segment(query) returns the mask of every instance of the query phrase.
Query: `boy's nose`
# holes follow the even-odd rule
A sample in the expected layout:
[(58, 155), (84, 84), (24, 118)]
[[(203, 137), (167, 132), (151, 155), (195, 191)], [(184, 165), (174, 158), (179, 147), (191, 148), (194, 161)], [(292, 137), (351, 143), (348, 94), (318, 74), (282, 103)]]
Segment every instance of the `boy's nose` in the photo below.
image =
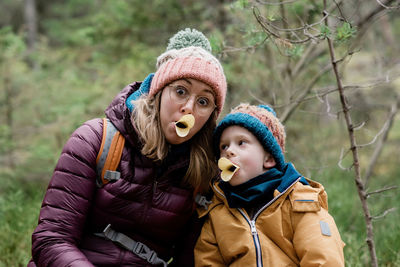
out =
[(226, 150), (226, 156), (229, 158), (235, 156), (234, 149), (233, 151), (232, 147), (228, 147)]

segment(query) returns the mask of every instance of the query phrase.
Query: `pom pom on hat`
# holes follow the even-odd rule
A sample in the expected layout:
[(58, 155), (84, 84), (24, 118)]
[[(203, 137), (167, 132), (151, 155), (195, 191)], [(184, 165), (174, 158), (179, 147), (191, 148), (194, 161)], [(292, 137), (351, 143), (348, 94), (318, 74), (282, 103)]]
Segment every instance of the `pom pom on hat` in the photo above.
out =
[(153, 96), (170, 83), (176, 80), (186, 78), (192, 78), (204, 82), (210, 86), (215, 94), (217, 110), (218, 114), (221, 113), (224, 104), (227, 87), (226, 79), (221, 64), (211, 53), (211, 47), (209, 42), (205, 36), (200, 32), (196, 30), (187, 28), (187, 29), (180, 31), (170, 38), (169, 44), (166, 51), (157, 58), (157, 70), (152, 81), (148, 96)]
[(285, 143), (286, 135), (284, 127), (276, 116), (275, 111), (270, 107), (266, 105), (261, 105), (257, 106), (246, 104), (241, 104), (235, 108), (226, 116), (220, 122), (214, 132), (214, 146), (216, 150), (217, 156), (219, 156), (219, 143), (223, 130), (232, 125), (237, 125), (245, 128), (255, 135), (263, 146), (265, 150), (273, 156), (277, 164), (277, 169), (282, 170), (285, 165), (284, 153), (285, 151)]
[(184, 30), (180, 31), (177, 33), (171, 38), (170, 39), (166, 51), (170, 50), (175, 49), (179, 50), (180, 49), (192, 46), (200, 47), (204, 49), (208, 52), (211, 53), (212, 49), (210, 44), (208, 40), (204, 35), (203, 33), (194, 29), (187, 28)]

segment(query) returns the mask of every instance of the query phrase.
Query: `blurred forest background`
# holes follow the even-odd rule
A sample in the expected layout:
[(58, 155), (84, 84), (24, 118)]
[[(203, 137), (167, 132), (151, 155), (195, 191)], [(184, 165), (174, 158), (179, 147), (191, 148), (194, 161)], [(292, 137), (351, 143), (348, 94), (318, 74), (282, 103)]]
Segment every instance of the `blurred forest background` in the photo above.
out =
[[(41, 202), (53, 169), (64, 144), (73, 130), (88, 119), (105, 116), (103, 111), (120, 89), (134, 81), (140, 81), (155, 69), (156, 58), (165, 50), (169, 37), (179, 30), (189, 27), (202, 31), (210, 40), (215, 55), (220, 58), (225, 70), (229, 88), (224, 114), (241, 102), (266, 103), (273, 106), (284, 123), (287, 131), (287, 160), (292, 161), (300, 172), (324, 185), (329, 196), (329, 211), (334, 217), (345, 244), (346, 266), (370, 266), (371, 258), (367, 238), (366, 218), (372, 222), (377, 259), (380, 266), (400, 266), (399, 182), (400, 170), (400, 122), (397, 113), (400, 100), (400, 29), (399, 0), (349, 0), (345, 1), (299, 0), (232, 1), (224, 0), (68, 0), (0, 0), (0, 266), (25, 266), (30, 258), (31, 234), (37, 222)], [(352, 121), (351, 127), (347, 126), (338, 91), (339, 81), (345, 95)], [(356, 165), (352, 153), (355, 147), (359, 150)], [(352, 134), (357, 144), (350, 151)], [(365, 203), (370, 214), (365, 216)], [(334, 59), (328, 45), (332, 44)], [(353, 171), (359, 166), (359, 175)]]

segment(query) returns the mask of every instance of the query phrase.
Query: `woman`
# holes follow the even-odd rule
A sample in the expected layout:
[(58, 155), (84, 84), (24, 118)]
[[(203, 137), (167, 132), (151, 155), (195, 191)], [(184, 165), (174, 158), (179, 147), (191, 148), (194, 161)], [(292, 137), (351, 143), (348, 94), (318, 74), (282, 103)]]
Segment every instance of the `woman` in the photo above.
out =
[[(203, 34), (195, 30), (186, 29), (172, 37), (166, 52), (157, 59), (157, 71), (146, 78), (142, 83), (138, 82), (129, 85), (120, 92), (105, 111), (106, 116), (126, 140), (117, 170), (121, 179), (105, 184), (96, 185), (96, 160), (102, 141), (103, 122), (100, 118), (88, 121), (74, 132), (64, 147), (47, 190), (40, 213), (38, 225), (32, 236), (32, 259), (28, 266), (154, 266), (162, 265), (193, 266), (193, 248), (201, 226), (194, 213), (196, 207), (194, 199), (197, 193), (207, 190), (209, 179), (218, 173), (213, 160), (211, 145), (211, 136), (217, 118), (223, 107), (226, 90), (226, 82), (223, 70), (217, 59), (211, 55), (211, 47)], [(191, 121), (183, 134), (176, 125), (185, 114)]]

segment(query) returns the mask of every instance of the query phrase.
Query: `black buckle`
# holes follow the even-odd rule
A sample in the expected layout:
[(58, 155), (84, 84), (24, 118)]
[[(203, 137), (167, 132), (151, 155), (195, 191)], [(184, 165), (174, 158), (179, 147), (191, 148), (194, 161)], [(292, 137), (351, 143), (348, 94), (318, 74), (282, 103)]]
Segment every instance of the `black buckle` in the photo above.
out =
[(155, 260), (157, 259), (157, 255), (156, 252), (151, 250), (150, 253), (149, 257), (148, 257), (147, 261), (152, 264), (155, 264)]
[(136, 242), (136, 243), (133, 249), (133, 252), (138, 255), (142, 254), (142, 250), (144, 246), (144, 244), (140, 242)]

